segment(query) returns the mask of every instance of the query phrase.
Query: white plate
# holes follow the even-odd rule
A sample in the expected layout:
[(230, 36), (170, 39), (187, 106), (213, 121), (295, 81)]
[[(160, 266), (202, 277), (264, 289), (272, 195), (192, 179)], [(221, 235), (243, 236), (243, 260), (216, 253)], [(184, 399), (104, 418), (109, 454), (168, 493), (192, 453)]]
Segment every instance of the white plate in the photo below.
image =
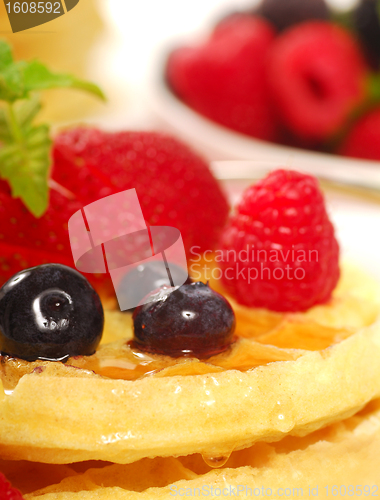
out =
[[(159, 120), (161, 126), (190, 143), (210, 160), (248, 160), (271, 162), (284, 166), (303, 170), (332, 181), (380, 190), (380, 162), (354, 159), (283, 146), (248, 137), (218, 125), (192, 110), (182, 102), (169, 90), (162, 77), (163, 63), (156, 68), (156, 77), (152, 82), (149, 92), (149, 102), (152, 109)], [(224, 178), (251, 178), (255, 172), (251, 168), (252, 163), (249, 161), (245, 164), (241, 162), (238, 168), (236, 164), (219, 166), (216, 176)]]

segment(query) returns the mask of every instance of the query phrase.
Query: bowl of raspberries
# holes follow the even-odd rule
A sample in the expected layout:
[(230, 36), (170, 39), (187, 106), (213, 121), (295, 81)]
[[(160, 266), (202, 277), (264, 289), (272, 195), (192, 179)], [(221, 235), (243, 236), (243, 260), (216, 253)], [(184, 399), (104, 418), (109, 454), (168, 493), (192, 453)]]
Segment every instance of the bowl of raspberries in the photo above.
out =
[(166, 117), (176, 129), (211, 150), (211, 156), (257, 159), (261, 155), (271, 153), (274, 160), (286, 152), (311, 150), (322, 154), (321, 159), (327, 154), (380, 162), (380, 2), (376, 0), (362, 0), (348, 11), (342, 12), (335, 11), (323, 0), (264, 0), (254, 8), (231, 13), (220, 19), (206, 36), (171, 50), (166, 58), (160, 89), (160, 108), (166, 110)]

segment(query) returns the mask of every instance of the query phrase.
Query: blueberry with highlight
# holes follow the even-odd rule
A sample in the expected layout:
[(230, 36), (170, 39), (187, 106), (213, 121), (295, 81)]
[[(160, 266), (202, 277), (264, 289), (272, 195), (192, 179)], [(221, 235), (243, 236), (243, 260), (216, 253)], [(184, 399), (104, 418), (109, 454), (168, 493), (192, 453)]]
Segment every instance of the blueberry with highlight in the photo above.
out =
[(221, 295), (202, 282), (198, 282), (177, 287), (164, 287), (154, 292), (148, 296), (148, 302), (136, 308), (133, 316), (134, 324), (134, 336), (133, 345), (143, 351), (166, 355), (174, 357), (189, 356), (205, 359), (226, 350), (232, 344), (235, 325), (235, 315), (228, 301)]
[(20, 358), (29, 361), (39, 359), (55, 361), (64, 361), (71, 356), (93, 354), (101, 339), (104, 322), (103, 308), (99, 297), (85, 277), (72, 268), (59, 264), (47, 264), (20, 271), (0, 288), (0, 350), (2, 354)]

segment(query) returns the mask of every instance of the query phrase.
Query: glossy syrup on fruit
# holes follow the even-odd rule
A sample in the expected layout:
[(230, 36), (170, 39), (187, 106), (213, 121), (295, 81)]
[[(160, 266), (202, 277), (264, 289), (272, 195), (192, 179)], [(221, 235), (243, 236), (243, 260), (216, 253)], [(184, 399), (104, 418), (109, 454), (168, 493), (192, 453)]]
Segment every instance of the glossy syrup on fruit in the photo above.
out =
[(231, 345), (235, 328), (235, 315), (228, 301), (221, 295), (202, 282), (197, 282), (176, 287), (163, 287), (153, 292), (144, 299), (145, 303), (137, 308), (133, 314), (134, 330), (133, 346), (145, 352), (167, 355), (173, 357), (190, 356), (205, 359), (224, 351)]
[(64, 361), (74, 355), (90, 355), (94, 353), (100, 341), (103, 332), (104, 318), (103, 308), (99, 297), (86, 278), (74, 269), (60, 264), (46, 264), (20, 271), (0, 288), (0, 353), (30, 361), (37, 360)]

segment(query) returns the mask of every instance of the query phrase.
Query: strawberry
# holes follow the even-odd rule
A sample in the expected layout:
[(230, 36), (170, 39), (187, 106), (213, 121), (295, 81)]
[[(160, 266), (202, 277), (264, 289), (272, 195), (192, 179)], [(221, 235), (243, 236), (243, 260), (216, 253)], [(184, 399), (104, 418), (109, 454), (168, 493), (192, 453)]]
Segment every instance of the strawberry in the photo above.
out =
[(21, 493), (17, 489), (12, 487), (3, 474), (0, 471), (0, 500), (23, 500), (23, 497)]
[(180, 230), (187, 250), (194, 246), (200, 247), (201, 251), (214, 248), (228, 214), (228, 204), (224, 195), (204, 160), (185, 145), (172, 137), (163, 134), (151, 132), (127, 132), (109, 133), (89, 128), (79, 128), (65, 131), (55, 138), (53, 154), (54, 162), (52, 176), (55, 181), (76, 195), (77, 199), (85, 205), (107, 195), (132, 188), (136, 189), (145, 219), (149, 225), (161, 226), (174, 226)]
[(20, 199), (12, 198), (9, 186), (3, 181), (0, 185), (0, 218), (1, 222), (0, 235), (0, 283), (2, 283), (18, 270), (46, 262), (58, 262), (73, 266), (67, 228), (67, 222), (71, 215), (82, 207), (77, 201), (68, 199), (56, 191), (51, 189), (49, 206), (43, 217), (37, 219), (27, 209)]
[(342, 127), (353, 110), (365, 97), (365, 86), (368, 68), (358, 45), (348, 32), (334, 24), (321, 21), (310, 21), (298, 25), (287, 30), (277, 38), (270, 51), (268, 67), (268, 76), (273, 98), (282, 122), (296, 137), (315, 145), (328, 139)]
[(347, 135), (339, 149), (339, 154), (347, 156), (372, 160), (380, 160), (380, 105), (378, 107), (372, 110), (358, 120)]
[(247, 189), (225, 229), (221, 241), (223, 258), (219, 258), (222, 271), (222, 280), (227, 291), (239, 302), (247, 306), (262, 307), (277, 311), (301, 311), (328, 301), (339, 277), (339, 248), (334, 233), (334, 229), (327, 214), (323, 196), (315, 178), (295, 171), (277, 170)]
[(204, 44), (194, 47), (182, 47), (171, 53), (167, 65), (167, 79), (174, 92), (190, 106), (203, 115), (225, 126), (242, 133), (266, 140), (276, 140), (276, 128), (269, 101), (266, 80), (266, 58), (274, 37), (274, 31), (270, 24), (263, 19), (252, 16), (235, 14), (222, 21)]
[[(9, 186), (4, 181), (0, 183), (0, 218), (1, 222), (0, 233), (0, 286), (17, 272), (23, 269), (50, 262), (61, 263), (75, 268), (72, 256), (68, 232), (68, 220), (76, 211), (82, 209), (82, 204), (76, 199), (54, 189), (50, 189), (50, 198), (48, 208), (42, 217), (37, 218), (28, 210), (20, 199), (12, 198)], [(88, 275), (88, 277), (101, 293), (108, 295), (112, 293), (113, 287), (109, 278), (104, 275)]]
[[(54, 140), (52, 177), (61, 191), (51, 188), (49, 206), (43, 216), (37, 219), (27, 209), (21, 200), (12, 198), (9, 186), (4, 181), (0, 185), (0, 217), (2, 221), (0, 236), (0, 284), (21, 269), (48, 262), (56, 262), (74, 267), (67, 228), (68, 219), (82, 207), (105, 196), (134, 187), (138, 194), (147, 223), (153, 225), (172, 225), (180, 230), (187, 250), (196, 245), (203, 250), (214, 247), (228, 213), (228, 205), (224, 196), (205, 162), (176, 139), (160, 134), (144, 132), (123, 132), (112, 134), (93, 129), (80, 128), (68, 130), (58, 135)], [(104, 293), (108, 293), (112, 286), (106, 276), (95, 277), (88, 275), (93, 284)]]

